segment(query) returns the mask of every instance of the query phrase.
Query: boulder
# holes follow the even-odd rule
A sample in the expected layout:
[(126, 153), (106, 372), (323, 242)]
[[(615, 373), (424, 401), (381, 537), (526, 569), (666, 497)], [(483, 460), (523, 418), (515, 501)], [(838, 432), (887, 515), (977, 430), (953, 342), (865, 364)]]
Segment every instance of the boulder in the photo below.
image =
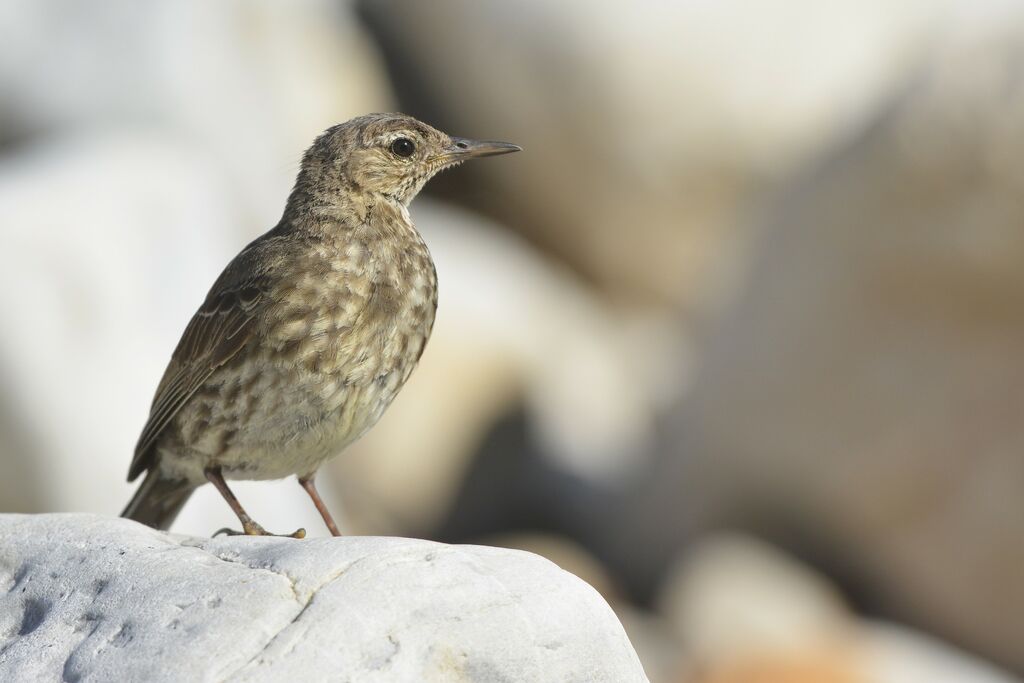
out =
[(222, 680), (480, 681), (646, 681), (643, 669), (612, 610), (591, 586), (534, 554), (486, 547), (448, 545), (403, 538), (345, 537), (333, 539), (222, 537), (210, 539), (170, 535), (124, 520), (82, 514), (0, 515), (0, 669), (0, 680)]
[(1024, 162), (1024, 95), (1017, 76), (1024, 67), (1024, 8), (1015, 3), (999, 21), (967, 20), (923, 71), (864, 130), (794, 186), (765, 224), (746, 284), (726, 319), (704, 342), (691, 392), (666, 422), (667, 440), (651, 478), (639, 484), (623, 518), (637, 514), (618, 532), (620, 565), (641, 590), (674, 553), (709, 528), (742, 528), (811, 561), (840, 582), (864, 610), (927, 632), (1024, 675), (1024, 497), (1024, 423), (1019, 419), (1024, 383)]
[(695, 683), (748, 683), (755, 680), (776, 683), (979, 683), (1013, 683), (1019, 679), (943, 641), (904, 626), (856, 614), (831, 578), (775, 546), (740, 533), (718, 533), (701, 538), (675, 565), (658, 605), (687, 656), (686, 667), (693, 677), (683, 679)]

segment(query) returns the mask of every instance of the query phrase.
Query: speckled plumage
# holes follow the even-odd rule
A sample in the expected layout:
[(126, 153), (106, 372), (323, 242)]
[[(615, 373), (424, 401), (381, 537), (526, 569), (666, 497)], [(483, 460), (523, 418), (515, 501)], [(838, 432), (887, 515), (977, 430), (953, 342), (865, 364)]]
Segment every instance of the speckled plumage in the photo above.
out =
[[(278, 479), (294, 474), (311, 483), (318, 467), (368, 430), (380, 418), (418, 362), (431, 331), (437, 303), (437, 276), (428, 249), (409, 217), (407, 205), (434, 173), (470, 157), (518, 150), (508, 143), (481, 143), (450, 137), (402, 114), (374, 114), (330, 128), (307, 151), (280, 224), (247, 246), (226, 268), (187, 327), (160, 384), (129, 473), (129, 480), (148, 470), (147, 478), (124, 515), (166, 529), (193, 489), (216, 476), (241, 479)], [(263, 532), (238, 506), (246, 533)], [(393, 150), (409, 141), (416, 150), (408, 158)], [(312, 490), (307, 488), (333, 530), (333, 523)]]

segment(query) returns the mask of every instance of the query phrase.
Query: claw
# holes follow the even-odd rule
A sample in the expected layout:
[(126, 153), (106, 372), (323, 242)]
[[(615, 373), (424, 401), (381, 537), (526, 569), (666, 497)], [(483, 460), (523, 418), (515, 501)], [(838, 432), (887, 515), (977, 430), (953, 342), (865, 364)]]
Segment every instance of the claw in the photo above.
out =
[(306, 532), (304, 528), (300, 528), (290, 534), (277, 534), (271, 533), (256, 525), (243, 531), (236, 530), (225, 527), (218, 530), (211, 537), (215, 537), (222, 534), (228, 536), (263, 536), (302, 539), (306, 537)]
[(306, 538), (305, 528), (300, 528), (290, 534), (273, 534), (268, 532), (247, 514), (227, 485), (219, 467), (212, 467), (205, 470), (206, 477), (219, 491), (242, 523), (244, 531), (240, 532), (226, 527), (215, 532), (213, 537), (222, 533), (229, 536), (240, 535), (288, 537), (298, 539)]

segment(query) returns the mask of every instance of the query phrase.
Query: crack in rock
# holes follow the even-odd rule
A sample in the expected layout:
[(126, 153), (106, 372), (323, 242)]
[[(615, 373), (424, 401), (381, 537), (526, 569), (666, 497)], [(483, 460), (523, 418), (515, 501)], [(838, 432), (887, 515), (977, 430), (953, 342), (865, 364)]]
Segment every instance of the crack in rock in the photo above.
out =
[(401, 648), (400, 644), (390, 632), (387, 636), (387, 645), (384, 651), (371, 658), (367, 664), (371, 670), (381, 670), (389, 666), (396, 655), (397, 655)]
[(299, 593), (297, 586), (298, 580), (285, 572), (276, 570), (271, 566), (264, 566), (251, 564), (244, 561), (239, 557), (233, 557), (226, 553), (222, 554), (211, 551), (201, 545), (195, 545), (182, 542), (179, 547), (196, 549), (219, 561), (244, 567), (248, 569), (268, 572), (276, 576), (283, 578), (287, 581), (293, 598), (299, 605), (304, 607), (307, 601), (303, 601)]
[(348, 563), (331, 574), (311, 591), (303, 604), (293, 586), (293, 591), (296, 595), (296, 599), (302, 604), (301, 608), (290, 621), (277, 630), (257, 652), (222, 680), (230, 680), (259, 659), (274, 643), (278, 638), (298, 622), (313, 602), (318, 592), (341, 577), (352, 568), (368, 559), (364, 557)]

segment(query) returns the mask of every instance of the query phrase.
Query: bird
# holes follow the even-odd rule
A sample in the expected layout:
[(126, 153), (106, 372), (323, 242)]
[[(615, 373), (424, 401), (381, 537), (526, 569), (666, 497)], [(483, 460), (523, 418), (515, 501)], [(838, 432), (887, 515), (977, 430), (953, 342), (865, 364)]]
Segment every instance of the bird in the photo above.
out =
[(196, 488), (212, 482), (238, 518), (243, 530), (221, 530), (230, 534), (305, 537), (305, 530), (273, 535), (251, 518), (228, 486), (227, 480), (275, 480), (295, 475), (333, 536), (342, 535), (314, 485), (318, 469), (375, 425), (419, 362), (433, 326), (437, 304), (437, 274), (429, 250), (410, 218), (408, 205), (433, 175), (469, 159), (521, 151), (514, 143), (453, 137), (403, 113), (374, 113), (327, 128), (305, 152), (279, 223), (246, 246), (229, 262), (184, 330), (156, 391), (129, 468), (128, 482), (146, 474), (121, 516), (166, 531)]

